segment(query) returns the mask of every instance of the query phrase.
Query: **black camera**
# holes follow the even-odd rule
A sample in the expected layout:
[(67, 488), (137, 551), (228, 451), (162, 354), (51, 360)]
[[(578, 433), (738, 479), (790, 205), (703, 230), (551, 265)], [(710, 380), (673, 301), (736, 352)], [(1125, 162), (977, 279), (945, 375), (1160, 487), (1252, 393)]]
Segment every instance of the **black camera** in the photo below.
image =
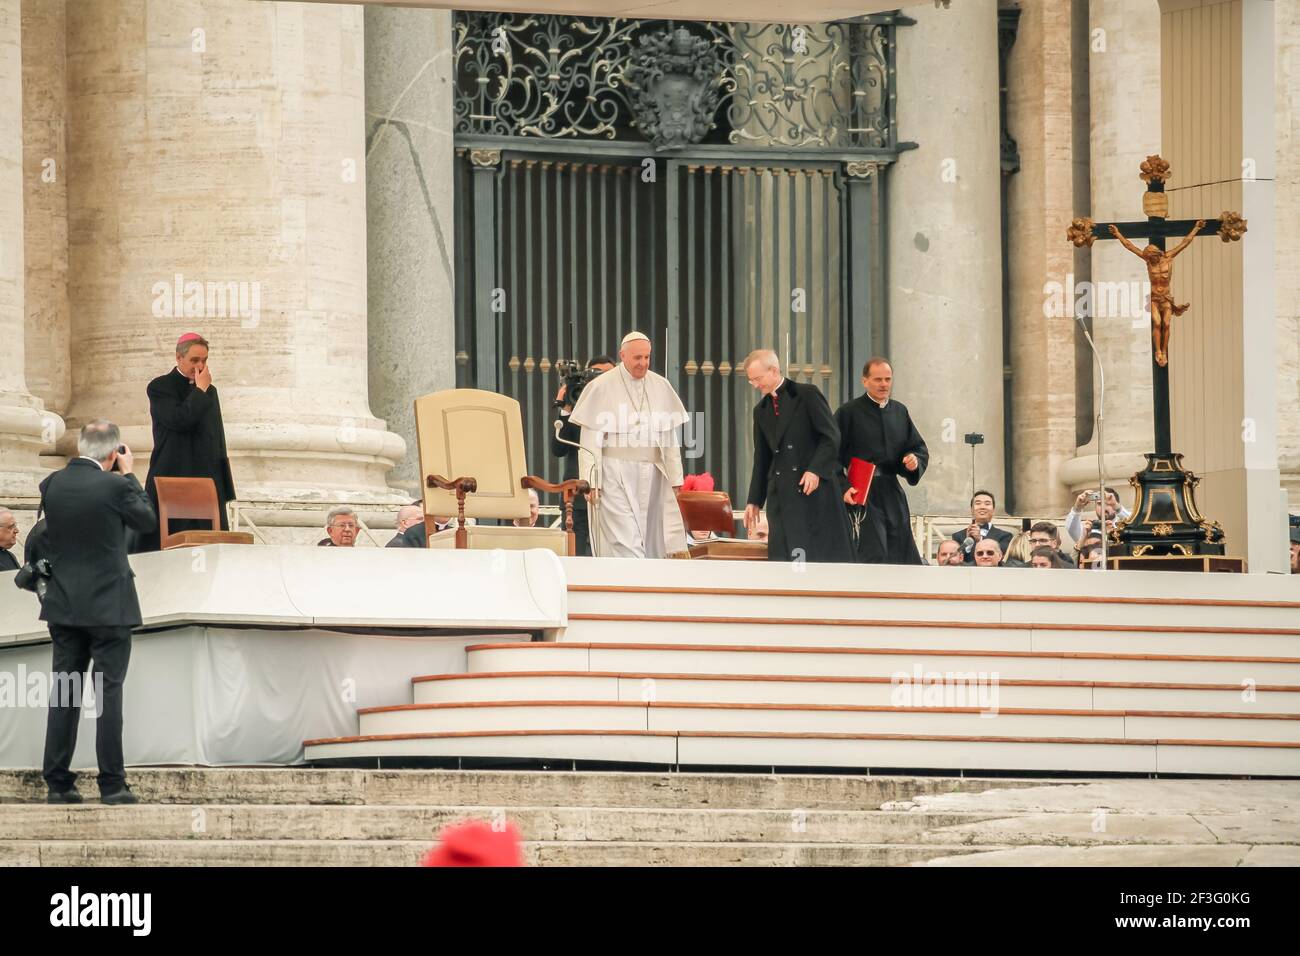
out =
[(554, 401), (554, 407), (575, 406), (585, 385), (592, 381), (602, 373), (600, 369), (584, 368), (578, 361), (570, 361), (558, 360), (555, 364), (556, 371), (561, 376), (565, 390), (564, 398)]
[(21, 589), (31, 591), (37, 594), (39, 600), (43, 602), (48, 585), (49, 580), (52, 576), (52, 568), (48, 559), (40, 558), (33, 562), (25, 565), (15, 574), (14, 584)]

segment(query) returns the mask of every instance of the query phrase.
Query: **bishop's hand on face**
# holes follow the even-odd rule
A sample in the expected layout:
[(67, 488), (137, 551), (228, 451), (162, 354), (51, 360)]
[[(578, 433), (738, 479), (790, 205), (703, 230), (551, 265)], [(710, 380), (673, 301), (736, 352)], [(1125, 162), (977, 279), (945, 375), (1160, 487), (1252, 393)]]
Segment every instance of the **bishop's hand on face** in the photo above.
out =
[(197, 387), (206, 392), (212, 383), (212, 377), (210, 368), (206, 365), (196, 373), (194, 381)]

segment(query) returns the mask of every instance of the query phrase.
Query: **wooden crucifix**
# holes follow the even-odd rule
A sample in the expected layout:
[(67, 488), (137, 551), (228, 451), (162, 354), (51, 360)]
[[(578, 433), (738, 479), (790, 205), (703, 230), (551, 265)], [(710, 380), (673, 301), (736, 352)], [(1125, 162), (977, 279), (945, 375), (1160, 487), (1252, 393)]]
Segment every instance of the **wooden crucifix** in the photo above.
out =
[[(1168, 365), (1167, 358), (1172, 318), (1183, 314), (1190, 306), (1175, 304), (1172, 288), (1173, 260), (1199, 235), (1218, 235), (1224, 242), (1240, 240), (1248, 224), (1236, 212), (1223, 212), (1217, 220), (1168, 220), (1168, 200), (1164, 185), (1170, 177), (1170, 165), (1158, 155), (1151, 155), (1141, 165), (1141, 179), (1148, 185), (1143, 200), (1143, 210), (1148, 217), (1145, 221), (1110, 223), (1096, 223), (1088, 218), (1075, 218), (1066, 232), (1074, 247), (1090, 247), (1098, 239), (1116, 239), (1146, 263), (1151, 287), (1150, 304), (1152, 332), (1153, 394), (1156, 455), (1169, 455), (1171, 450)], [(1174, 249), (1165, 252), (1167, 238), (1184, 237)], [(1146, 237), (1149, 244), (1139, 249), (1130, 239)]]

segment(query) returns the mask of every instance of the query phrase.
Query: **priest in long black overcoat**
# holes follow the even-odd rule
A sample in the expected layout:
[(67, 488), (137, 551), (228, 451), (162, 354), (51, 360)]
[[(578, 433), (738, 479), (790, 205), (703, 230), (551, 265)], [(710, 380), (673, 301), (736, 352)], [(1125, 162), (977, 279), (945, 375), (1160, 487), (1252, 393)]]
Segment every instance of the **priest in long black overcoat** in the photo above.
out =
[(750, 382), (764, 395), (753, 411), (754, 461), (745, 517), (747, 529), (756, 522), (765, 504), (769, 524), (768, 559), (777, 561), (850, 562), (854, 560), (848, 514), (842, 499), (844, 489), (837, 460), (840, 438), (828, 401), (813, 384), (793, 382), (783, 377), (775, 353), (765, 350), (752, 353), (744, 366)]
[(904, 405), (892, 399), (892, 368), (887, 360), (875, 356), (864, 365), (863, 380), (866, 394), (847, 402), (836, 411), (835, 418), (841, 437), (839, 460), (846, 472), (853, 457), (876, 465), (865, 509), (850, 504), (850, 513), (856, 529), (857, 560), (866, 563), (923, 564), (911, 531), (909, 506), (899, 476), (915, 487), (923, 475), (928, 463), (928, 449)]
[[(158, 505), (155, 479), (159, 477), (209, 477), (216, 486), (221, 530), (228, 530), (226, 503), (236, 498), (227, 451), (218, 393), (207, 367), (208, 343), (195, 333), (185, 333), (177, 343), (176, 366), (169, 372), (152, 380), (147, 388), (154, 443), (145, 488), (156, 510)], [(169, 533), (185, 530), (205, 530), (211, 526), (201, 521), (175, 520), (170, 522)], [(160, 536), (156, 533), (142, 542), (141, 550), (157, 550)]]

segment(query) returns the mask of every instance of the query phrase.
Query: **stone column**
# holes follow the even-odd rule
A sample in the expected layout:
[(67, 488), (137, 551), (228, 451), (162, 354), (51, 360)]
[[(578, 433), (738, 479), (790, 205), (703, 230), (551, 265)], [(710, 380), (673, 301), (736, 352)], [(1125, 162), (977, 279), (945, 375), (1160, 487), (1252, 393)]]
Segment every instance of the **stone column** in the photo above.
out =
[(405, 447), (368, 408), (367, 361), (363, 14), (361, 6), (213, 0), (176, 4), (159, 0), (99, 0), (68, 5), (67, 47), (69, 142), (69, 281), (73, 323), (73, 397), (69, 417), (75, 422), (105, 415), (125, 424), (127, 440), (140, 452), (151, 447), (145, 383), (172, 367), (177, 334), (196, 330), (212, 341), (211, 366), (222, 403), (237, 492), (241, 500), (388, 502), (386, 475)]
[(1072, 128), (1071, 5), (1057, 0), (1032, 0), (1023, 4), (1008, 67), (1008, 128), (1018, 145), (1020, 168), (1008, 181), (1008, 243), (1011, 331), (1012, 452), (1016, 467), (1008, 479), (1014, 486), (1017, 514), (1055, 517), (1063, 508), (1065, 495), (1057, 469), (1075, 450), (1075, 370), (1073, 313), (1051, 289), (1065, 284), (1073, 259), (1071, 245), (1064, 240), (1064, 230), (1072, 215), (1074, 154)]
[(996, 0), (966, 0), (946, 10), (917, 5), (906, 10), (918, 23), (900, 31), (897, 65), (899, 139), (918, 142), (889, 172), (888, 316), (891, 358), (895, 373), (895, 396), (908, 407), (930, 450), (930, 469), (917, 487), (908, 491), (913, 513), (967, 513), (971, 489), (970, 451), (962, 442), (964, 432), (982, 432), (986, 441), (977, 451), (976, 484), (994, 491), (1003, 500), (1003, 372), (999, 228), (999, 157), (998, 46)]
[(70, 321), (68, 294), (66, 107), (65, 38), (66, 30), (66, 0), (22, 0), (23, 136), (25, 283), (25, 344), (27, 385), (48, 409), (60, 414), (66, 411), (71, 393), (69, 345)]
[[(1089, 29), (1090, 125), (1090, 176), (1091, 210), (1079, 209), (1075, 213), (1099, 221), (1130, 221), (1144, 218), (1139, 167), (1146, 156), (1160, 152), (1160, 18), (1157, 0), (1091, 0)], [(1106, 402), (1103, 415), (1104, 467), (1109, 483), (1119, 490), (1124, 503), (1132, 500), (1129, 478), (1145, 466), (1144, 454), (1154, 450), (1150, 323), (1146, 305), (1149, 288), (1145, 266), (1115, 241), (1098, 241), (1091, 248), (1091, 285), (1085, 310), (1092, 318), (1094, 340), (1101, 355), (1106, 383)], [(1093, 435), (1061, 469), (1060, 477), (1072, 493), (1097, 484), (1097, 433)], [(1100, 382), (1094, 370), (1093, 419), (1100, 399)]]
[(1289, 494), (1289, 511), (1300, 514), (1300, 3), (1275, 4), (1275, 27), (1277, 44), (1276, 167), (1276, 291), (1278, 366), (1278, 453), (1282, 484)]
[(1184, 455), (1184, 466), (1202, 478), (1197, 500), (1203, 515), (1224, 525), (1228, 554), (1247, 558), (1251, 572), (1283, 571), (1287, 564), (1284, 505), (1278, 463), (1277, 318), (1274, 306), (1276, 271), (1274, 2), (1266, 0), (1161, 0), (1162, 77), (1162, 155), (1172, 166), (1168, 189), (1170, 218), (1214, 217), (1224, 210), (1239, 212), (1250, 226), (1242, 241), (1224, 244), (1213, 238), (1196, 240), (1177, 260), (1173, 282), (1174, 300), (1190, 302), (1191, 310), (1174, 320), (1169, 353), (1172, 448)]
[(410, 451), (388, 478), (414, 496), (419, 489), (418, 460), (413, 407), (415, 397), (455, 386), (453, 228), (454, 224), (452, 18), (448, 11), (365, 7), (366, 182), (370, 405), (404, 441)]
[(24, 182), (21, 0), (0, 0), (0, 222), (5, 223), (0, 234), (0, 351), (0, 501), (34, 496), (37, 482), (45, 472), (38, 460), (42, 446), (53, 442), (62, 428), (62, 421), (44, 410), (40, 399), (30, 393), (25, 378), (24, 225), (24, 195), (33, 184)]

